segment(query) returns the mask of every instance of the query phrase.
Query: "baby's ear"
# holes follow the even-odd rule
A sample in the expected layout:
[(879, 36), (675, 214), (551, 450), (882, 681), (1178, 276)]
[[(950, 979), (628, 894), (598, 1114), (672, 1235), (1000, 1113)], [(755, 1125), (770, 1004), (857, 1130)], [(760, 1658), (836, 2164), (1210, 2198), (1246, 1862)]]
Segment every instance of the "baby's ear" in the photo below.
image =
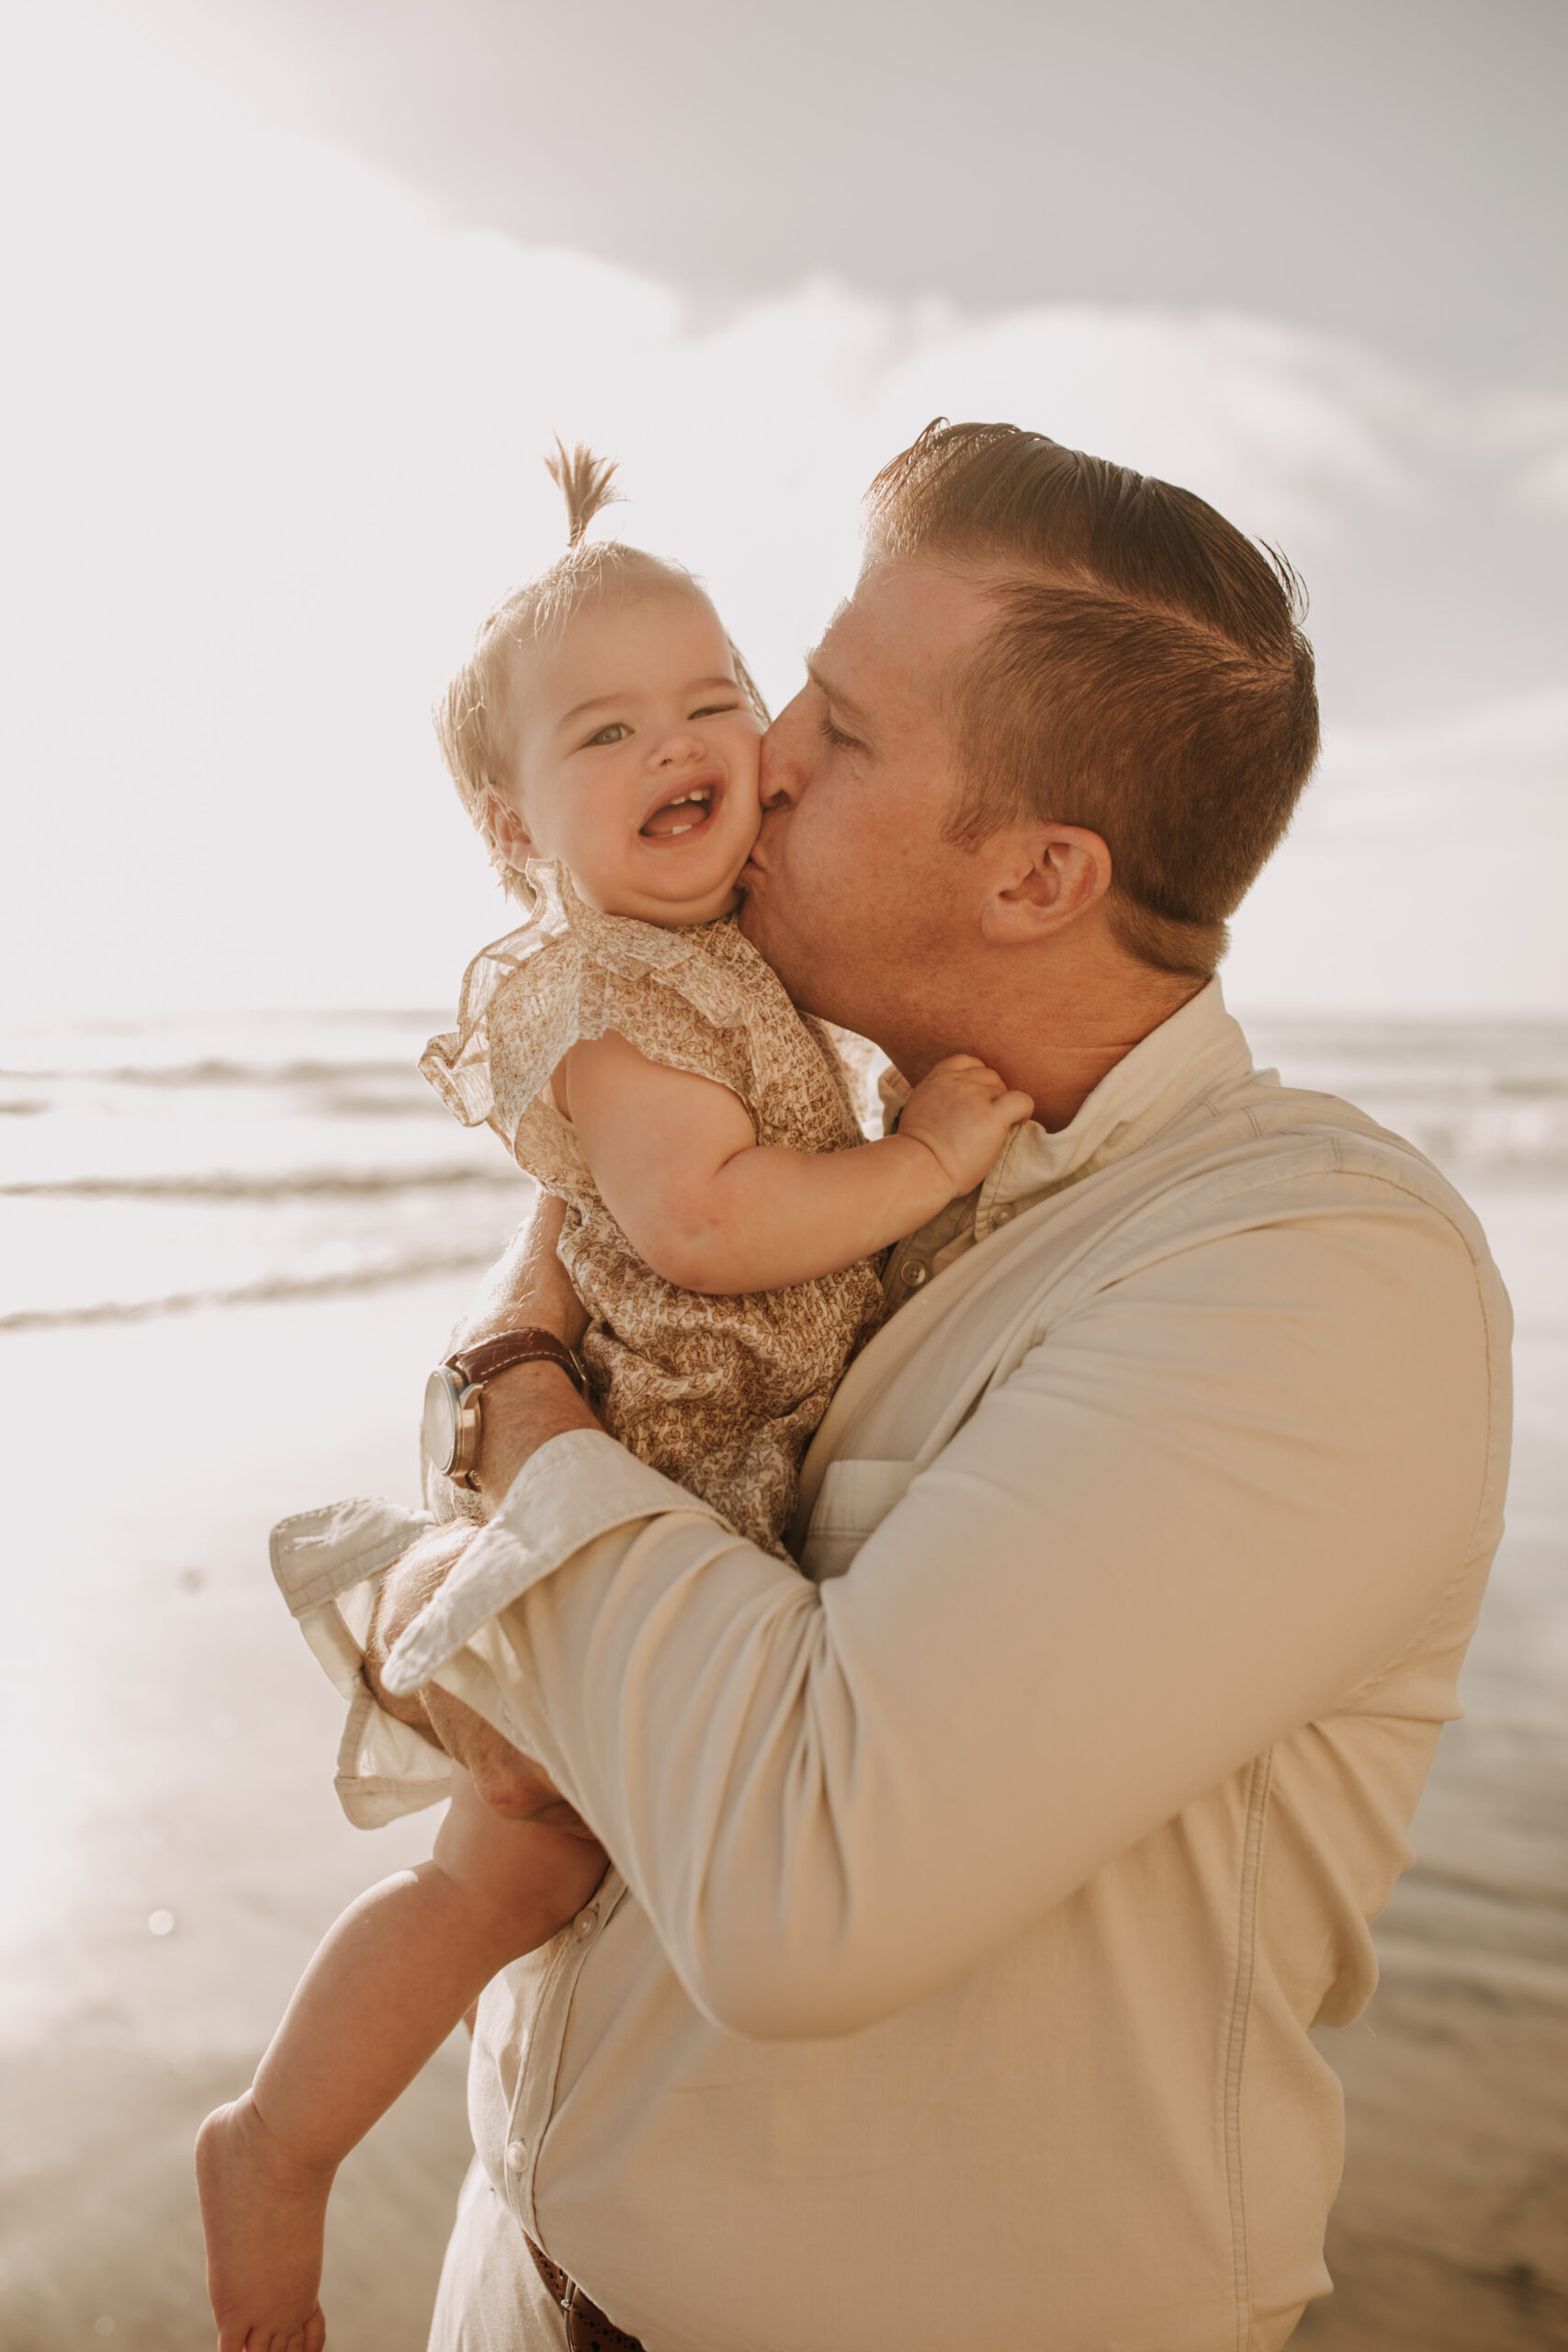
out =
[(487, 790), (480, 812), (480, 828), (487, 839), (508, 865), (522, 872), (535, 853), (531, 837), (521, 817), (494, 789)]

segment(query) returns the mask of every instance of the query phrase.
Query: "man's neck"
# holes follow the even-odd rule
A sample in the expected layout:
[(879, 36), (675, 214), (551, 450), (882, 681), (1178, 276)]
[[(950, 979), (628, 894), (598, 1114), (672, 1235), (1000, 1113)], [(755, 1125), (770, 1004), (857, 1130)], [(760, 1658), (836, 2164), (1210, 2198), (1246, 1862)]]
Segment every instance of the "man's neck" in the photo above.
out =
[(875, 1040), (911, 1084), (948, 1054), (973, 1052), (1033, 1100), (1035, 1120), (1053, 1132), (1067, 1125), (1097, 1086), (1123, 1057), (1201, 989), (1202, 978), (1156, 970), (1115, 950), (1085, 957), (1053, 959), (1047, 967), (1030, 959), (999, 960), (985, 973), (970, 975), (971, 985), (947, 992), (944, 1002), (909, 1006), (910, 1019), (897, 1023), (900, 1035)]

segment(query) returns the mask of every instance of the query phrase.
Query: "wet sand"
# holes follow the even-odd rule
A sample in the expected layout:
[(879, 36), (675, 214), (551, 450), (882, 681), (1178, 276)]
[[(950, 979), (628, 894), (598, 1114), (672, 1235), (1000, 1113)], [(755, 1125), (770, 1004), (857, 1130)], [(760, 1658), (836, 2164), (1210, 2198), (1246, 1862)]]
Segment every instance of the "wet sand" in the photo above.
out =
[[(284, 1512), (351, 1489), (411, 1492), (410, 1398), (467, 1285), (455, 1277), (324, 1301), (216, 1310), (0, 1339), (0, 1404), (24, 1500), (13, 1512), (6, 1585), (10, 1698), (0, 2019), (0, 2341), (8, 2352), (56, 2352), (106, 2340), (138, 2352), (190, 2352), (209, 2343), (188, 2148), (200, 2115), (243, 2083), (321, 1928), (358, 1887), (428, 1850), (429, 1820), (365, 1836), (344, 1823), (330, 1784), (338, 1707), (274, 1596), (262, 1549), (266, 1525)], [(1480, 1202), (1521, 1309), (1521, 1436), (1509, 1534), (1467, 1679), (1468, 1721), (1447, 1733), (1416, 1832), (1419, 1859), (1380, 1925), (1383, 1984), (1364, 2021), (1324, 2041), (1347, 2086), (1350, 2152), (1329, 2251), (1337, 2291), (1296, 2339), (1317, 2352), (1512, 2352), (1568, 2343), (1568, 1198), (1523, 1190)], [(324, 2300), (337, 2352), (419, 2352), (467, 2145), (460, 2048), (452, 2044), (344, 2170), (334, 2205)], [(66, 1424), (100, 1429), (91, 1452), (64, 1443)]]
[[(107, 1440), (89, 1474), (53, 1482), (12, 1532), (10, 1586), (29, 1550), (48, 1569), (12, 1633), (25, 1724), (12, 1755), (27, 1764), (9, 1792), (0, 2052), (0, 2342), (7, 2352), (54, 2352), (106, 2339), (146, 2352), (210, 2345), (189, 2153), (196, 2124), (213, 2103), (243, 2087), (320, 1932), (355, 1891), (428, 1851), (434, 1815), (367, 1836), (345, 1824), (330, 1781), (342, 1709), (283, 1611), (265, 1566), (265, 1532), (274, 1518), (339, 1491), (411, 1492), (409, 1382), (449, 1324), (464, 1283), (449, 1281), (313, 1304), (255, 1307), (18, 1337), (0, 1343), (0, 1401), (31, 1440), (18, 1458), (44, 1459), (55, 1398), (72, 1395), (105, 1418)], [(442, 2248), (468, 2150), (460, 2047), (453, 2043), (342, 2172), (335, 2198), (325, 2301), (338, 2352), (395, 2352), (422, 2346)], [(91, 1365), (92, 1406), (76, 1385)]]

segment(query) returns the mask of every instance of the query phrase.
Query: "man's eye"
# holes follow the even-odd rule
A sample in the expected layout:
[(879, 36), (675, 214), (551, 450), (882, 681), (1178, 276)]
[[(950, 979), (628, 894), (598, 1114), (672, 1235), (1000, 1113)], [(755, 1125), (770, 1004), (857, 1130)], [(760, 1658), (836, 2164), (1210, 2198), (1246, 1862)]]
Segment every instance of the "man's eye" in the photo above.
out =
[(836, 727), (829, 717), (824, 716), (818, 722), (819, 731), (823, 739), (835, 748), (841, 750), (858, 748), (856, 741)]
[(585, 748), (612, 744), (629, 735), (631, 730), (624, 722), (611, 722), (590, 738)]

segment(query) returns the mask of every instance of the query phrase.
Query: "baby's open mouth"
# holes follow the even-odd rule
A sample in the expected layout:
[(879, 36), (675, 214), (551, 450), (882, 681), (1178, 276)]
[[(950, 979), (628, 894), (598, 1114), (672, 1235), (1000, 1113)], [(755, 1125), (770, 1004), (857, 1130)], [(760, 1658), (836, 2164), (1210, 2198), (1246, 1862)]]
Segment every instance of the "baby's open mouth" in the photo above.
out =
[(716, 803), (719, 788), (716, 784), (708, 783), (695, 786), (660, 805), (640, 829), (642, 837), (656, 840), (671, 839), (690, 832), (708, 820)]

